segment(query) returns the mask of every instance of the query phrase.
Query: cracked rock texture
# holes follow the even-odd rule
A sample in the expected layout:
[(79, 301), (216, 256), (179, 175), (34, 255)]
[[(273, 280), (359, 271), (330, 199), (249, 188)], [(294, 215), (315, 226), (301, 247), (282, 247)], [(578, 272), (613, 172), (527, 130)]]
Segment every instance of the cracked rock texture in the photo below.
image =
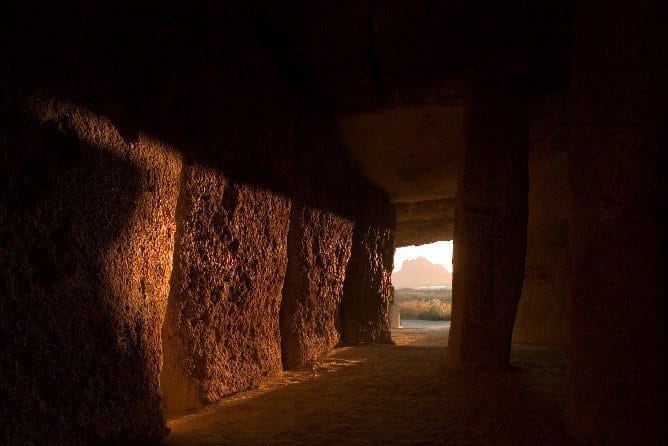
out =
[(22, 97), (2, 102), (0, 133), (0, 187), (3, 192), (0, 196), (0, 336), (3, 340), (0, 363), (0, 437), (5, 444), (32, 442), (37, 444), (157, 441), (167, 433), (160, 407), (159, 375), (161, 363), (160, 333), (169, 290), (181, 158), (168, 147), (140, 134), (136, 140), (125, 141), (110, 122), (78, 106), (39, 97)]
[(424, 244), (453, 239), (454, 225), (454, 198), (447, 198), (435, 200), (415, 202), (402, 202), (394, 203), (397, 224), (395, 243), (397, 247)]
[(300, 366), (321, 356), (337, 344), (340, 339), (340, 308), (343, 295), (343, 286), (352, 244), (353, 222), (332, 213), (300, 205), (293, 205), (290, 226), (288, 263), (281, 310), (281, 334), (283, 366), (288, 369)]
[(344, 297), (342, 307), (342, 340), (343, 344), (378, 343), (390, 343), (390, 306), (393, 299), (393, 289), (391, 283), (391, 273), (393, 268), (395, 212), (388, 198), (381, 190), (360, 186), (358, 192), (364, 197), (375, 196), (375, 200), (369, 200), (363, 209), (360, 218), (353, 228), (352, 248), (344, 285)]
[(279, 312), (287, 259), (287, 240), (290, 206), (287, 199), (276, 194), (231, 181), (214, 169), (194, 164), (184, 169), (181, 201), (179, 205), (179, 232), (170, 300), (163, 332), (165, 369), (162, 378), (165, 411), (169, 414), (181, 412), (214, 402), (226, 395), (254, 387), (261, 377), (279, 372), (281, 365)]

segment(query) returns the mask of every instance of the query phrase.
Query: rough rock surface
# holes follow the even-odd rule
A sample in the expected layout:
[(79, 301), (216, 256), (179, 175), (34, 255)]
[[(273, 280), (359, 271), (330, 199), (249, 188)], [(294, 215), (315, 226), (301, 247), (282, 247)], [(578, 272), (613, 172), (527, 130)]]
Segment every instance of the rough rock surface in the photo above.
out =
[(460, 369), (508, 366), (514, 320), (522, 289), (526, 250), (528, 175), (528, 134), (526, 101), (523, 93), (505, 85), (481, 85), (473, 107), (469, 143), (464, 164), (460, 176), (455, 223), (454, 266), (452, 322), (449, 338), (448, 361), (450, 367)]
[(352, 250), (346, 274), (342, 307), (342, 342), (346, 344), (355, 344), (371, 342), (386, 343), (391, 341), (389, 322), (390, 307), (393, 296), (393, 289), (391, 283), (391, 273), (393, 269), (394, 243), (394, 212), (388, 198), (382, 191), (360, 185), (359, 194), (369, 191), (362, 196), (366, 197), (374, 196), (375, 200), (361, 201), (366, 204), (359, 219), (355, 224), (353, 231)]
[(160, 332), (167, 301), (172, 260), (176, 208), (181, 161), (179, 156), (161, 143), (140, 135), (136, 141), (125, 141), (110, 122), (77, 106), (41, 97), (19, 98), (2, 102), (0, 133), (0, 228), (0, 336), (3, 346), (0, 352), (0, 433), (3, 444), (38, 444), (155, 441), (167, 434), (160, 408), (159, 376), (161, 360)]
[(535, 96), (529, 106), (530, 157), (529, 162), (529, 213), (527, 229), (527, 252), (523, 290), (516, 316), (512, 342), (557, 345), (567, 345), (569, 341), (568, 328), (568, 306), (569, 293), (568, 262), (569, 216), (570, 212), (569, 189), (567, 178), (567, 129), (563, 118), (566, 109), (563, 92)]
[(171, 414), (198, 407), (215, 401), (226, 395), (253, 387), (261, 377), (279, 371), (281, 366), (279, 319), (281, 296), (287, 260), (287, 241), (290, 205), (288, 200), (272, 192), (233, 182), (213, 168), (193, 164), (184, 168), (181, 198), (179, 205), (179, 225), (171, 292), (163, 333), (164, 351), (164, 366), (161, 380), (165, 413)]
[(387, 191), (393, 200), (401, 202), (413, 202), (437, 200), (447, 197), (454, 197), (456, 190), (457, 160), (465, 145), (465, 119), (468, 109), (466, 102), (446, 105), (435, 105), (425, 104), (419, 107), (399, 107), (386, 110), (345, 115), (339, 121), (339, 128), (344, 142), (355, 160), (369, 179)]
[[(397, 222), (395, 243), (397, 247), (423, 244), (446, 240), (452, 240), (454, 231), (454, 216), (455, 202), (454, 198), (446, 198), (437, 200), (423, 201), (406, 203), (402, 202), (394, 204)], [(451, 181), (456, 180), (456, 174), (451, 174)]]
[(664, 444), (668, 435), (666, 388), (668, 375), (665, 272), (665, 221), (666, 173), (659, 160), (665, 157), (668, 65), (663, 47), (656, 42), (666, 42), (665, 2), (652, 1), (637, 5), (621, 3), (610, 4), (603, 18), (590, 14), (598, 7), (592, 0), (575, 4), (575, 49), (569, 105), (571, 133), (569, 152), (569, 180), (572, 188), (573, 212), (570, 252), (571, 302), (570, 408), (567, 419), (571, 430), (591, 444)]
[(281, 337), (283, 368), (288, 369), (298, 367), (323, 355), (340, 342), (340, 310), (346, 269), (350, 255), (353, 225), (351, 221), (327, 211), (320, 210), (297, 204), (292, 205), (288, 246), (288, 265), (283, 292), (283, 298), (281, 308)]

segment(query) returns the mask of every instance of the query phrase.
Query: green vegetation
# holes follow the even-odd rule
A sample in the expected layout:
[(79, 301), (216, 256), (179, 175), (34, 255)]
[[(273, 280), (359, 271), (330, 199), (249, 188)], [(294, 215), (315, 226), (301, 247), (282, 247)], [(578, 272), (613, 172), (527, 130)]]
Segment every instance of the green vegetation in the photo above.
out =
[(451, 289), (416, 289), (403, 288), (395, 290), (394, 300), (398, 307), (402, 319), (441, 320), (450, 320), (452, 300), (452, 293)]
[(400, 288), (395, 290), (395, 294), (394, 298), (396, 303), (415, 300), (422, 301), (426, 301), (437, 300), (445, 302), (451, 302), (452, 298), (452, 289), (424, 289)]

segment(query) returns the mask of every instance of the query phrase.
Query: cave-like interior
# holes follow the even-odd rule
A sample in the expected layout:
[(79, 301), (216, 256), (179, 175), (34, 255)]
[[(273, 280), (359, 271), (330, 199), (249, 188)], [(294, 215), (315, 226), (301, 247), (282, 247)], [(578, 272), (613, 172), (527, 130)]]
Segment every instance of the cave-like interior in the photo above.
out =
[[(462, 401), (439, 400), (436, 392), (368, 383), (409, 405), (416, 396), (449, 415), (435, 424), (374, 414), (353, 439), (354, 424), (305, 426), (320, 436), (282, 437), (286, 443), (513, 444), (517, 439), (536, 444), (664, 444), (666, 440), (666, 319), (662, 253), (665, 173), (660, 159), (666, 148), (666, 11), (663, 2), (526, 1), (516, 2), (420, 0), (185, 2), (165, 1), (157, 5), (89, 2), (9, 2), (1, 16), (0, 95), (0, 444), (148, 443), (169, 440), (166, 420), (215, 407), (231, 395), (259, 387), (264, 380), (326, 360), (335, 347), (350, 347), (342, 355), (415, 350), (393, 345), (390, 327), (391, 275), (395, 247), (454, 239), (453, 310), (447, 348), (435, 349), (434, 379), (457, 383)], [(484, 392), (543, 374), (532, 362), (529, 346), (545, 346), (568, 361), (557, 374), (544, 410), (552, 418), (530, 432), (522, 432), (523, 422)], [(513, 413), (534, 412), (527, 386), (507, 386)], [(383, 440), (380, 424), (413, 424), (421, 431)], [(215, 427), (217, 442), (234, 445), (239, 423)], [(276, 407), (292, 407), (274, 418), (306, 416), (276, 391)], [(494, 405), (500, 421), (469, 415)], [(404, 368), (419, 373), (418, 357), (409, 356)], [(355, 388), (341, 383), (341, 399)]]

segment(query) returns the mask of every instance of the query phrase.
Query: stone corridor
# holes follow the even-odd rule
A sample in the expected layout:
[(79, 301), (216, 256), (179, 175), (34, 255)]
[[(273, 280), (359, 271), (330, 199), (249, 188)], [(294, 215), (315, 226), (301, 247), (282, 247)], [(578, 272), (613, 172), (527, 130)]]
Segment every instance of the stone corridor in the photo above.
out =
[[(28, 445), (196, 443), (504, 444), (667, 444), (668, 434), (666, 288), (665, 284), (666, 118), (668, 114), (666, 0), (558, 1), (427, 0), (293, 1), (248, 0), (132, 2), (8, 1), (0, 14), (0, 445)], [(393, 258), (396, 247), (453, 240), (452, 318), (448, 338), (390, 329)]]
[(512, 371), (463, 375), (447, 371), (443, 359), (446, 355), (447, 335), (446, 330), (399, 329), (392, 332), (396, 345), (377, 345), (341, 348), (300, 370), (284, 372), (281, 376), (265, 380), (257, 389), (229, 397), (210, 409), (170, 420), (168, 425), (172, 431), (165, 442), (170, 445), (207, 445), (228, 444), (249, 445), (272, 444), (386, 444), (395, 445), (436, 444), (560, 445), (574, 442), (566, 436), (559, 417), (566, 402), (566, 353), (564, 348), (516, 344), (511, 355)]

